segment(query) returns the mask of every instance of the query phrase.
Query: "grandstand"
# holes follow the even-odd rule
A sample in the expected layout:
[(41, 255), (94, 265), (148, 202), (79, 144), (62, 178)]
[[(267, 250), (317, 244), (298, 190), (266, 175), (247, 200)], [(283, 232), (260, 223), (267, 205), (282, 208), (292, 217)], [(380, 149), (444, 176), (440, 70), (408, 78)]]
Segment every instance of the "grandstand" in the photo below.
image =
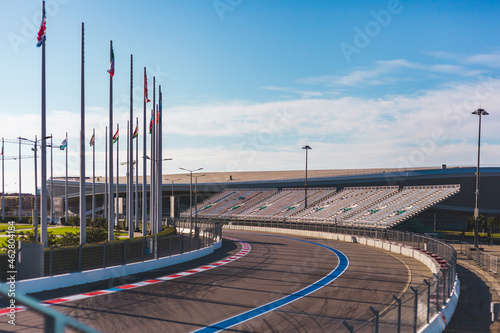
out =
[[(194, 208), (199, 218), (220, 218), (240, 220), (281, 220), (291, 222), (335, 223), (350, 226), (385, 228), (390, 228), (408, 219), (460, 192), (460, 185), (434, 185), (430, 186), (408, 186), (401, 188), (394, 186), (348, 187), (338, 191), (334, 188), (308, 188), (308, 208), (305, 207), (305, 193), (303, 188), (267, 189), (227, 189), (209, 198)], [(184, 211), (180, 216), (189, 217), (189, 211)]]

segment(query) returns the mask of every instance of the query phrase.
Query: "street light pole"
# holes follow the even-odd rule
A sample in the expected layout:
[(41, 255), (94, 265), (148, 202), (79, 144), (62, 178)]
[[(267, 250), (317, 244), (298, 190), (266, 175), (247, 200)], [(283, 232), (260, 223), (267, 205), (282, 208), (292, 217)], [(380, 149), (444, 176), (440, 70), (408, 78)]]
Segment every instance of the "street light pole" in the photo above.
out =
[(307, 208), (307, 180), (308, 162), (308, 150), (313, 149), (308, 145), (305, 146), (301, 148), (306, 150), (306, 157), (305, 174), (305, 208)]
[(188, 171), (190, 174), (190, 239), (192, 236), (193, 225), (192, 216), (192, 176), (193, 178), (192, 174), (193, 172), (202, 170), (204, 168), (200, 168), (192, 170), (187, 169), (183, 168), (179, 168), (182, 170)]
[(474, 217), (475, 221), (474, 236), (474, 246), (477, 250), (478, 247), (479, 233), (479, 225), (478, 221), (479, 215), (478, 207), (479, 191), (479, 187), (480, 165), (480, 151), (481, 129), (481, 116), (489, 115), (490, 114), (483, 109), (477, 109), (471, 113), (479, 116), (479, 122), (478, 145), (478, 153), (477, 162), (476, 181), (475, 202)]
[(199, 236), (198, 228), (198, 224), (197, 211), (198, 211), (197, 206), (198, 201), (197, 200), (197, 193), (198, 195), (197, 186), (197, 179), (200, 177), (207, 176), (205, 174), (201, 175), (194, 176), (195, 178), (195, 208), (196, 206), (195, 215), (195, 238), (197, 239)]

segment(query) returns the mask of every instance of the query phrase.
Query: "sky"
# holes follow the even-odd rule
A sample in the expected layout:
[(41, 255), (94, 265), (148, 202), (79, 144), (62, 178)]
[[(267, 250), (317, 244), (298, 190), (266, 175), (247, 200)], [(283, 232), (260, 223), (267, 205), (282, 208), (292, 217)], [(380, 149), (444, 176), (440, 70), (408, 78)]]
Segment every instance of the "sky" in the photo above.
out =
[[(477, 161), (478, 117), (470, 113), (481, 107), (491, 114), (482, 119), (481, 165), (499, 165), (500, 153), (500, 66), (500, 1), (437, 1), (227, 0), (151, 0), (147, 1), (47, 0), (46, 70), (47, 74), (47, 134), (52, 134), (54, 145), (59, 145), (68, 131), (69, 176), (79, 176), (81, 23), (85, 22), (85, 96), (86, 176), (92, 176), (92, 151), (88, 144), (94, 127), (96, 131), (96, 176), (104, 176), (104, 133), (109, 117), (109, 44), (112, 39), (115, 55), (114, 98), (114, 118), (123, 130), (129, 117), (130, 54), (134, 60), (133, 86), (134, 114), (142, 125), (143, 71), (146, 66), (151, 98), (153, 75), (162, 88), (164, 117), (163, 156), (173, 159), (163, 164), (163, 174), (182, 173), (179, 167), (210, 172), (301, 170), (305, 167), (304, 145), (312, 146), (308, 156), (308, 169), (393, 168), (450, 165), (475, 165)], [(41, 49), (36, 47), (36, 36), (41, 20), (41, 0), (8, 1), (4, 0), (0, 17), (0, 137), (5, 137), (5, 192), (18, 192), (19, 162), (10, 158), (19, 154), (19, 145), (8, 142), (20, 137), (41, 137)], [(34, 159), (22, 159), (22, 192), (34, 192)], [(54, 148), (54, 177), (65, 176), (65, 153)], [(126, 161), (125, 131), (121, 131), (120, 160)], [(22, 145), (22, 155), (33, 156), (30, 146)], [(142, 147), (142, 126), (139, 132), (139, 146)], [(119, 173), (124, 176), (126, 167), (122, 166)]]

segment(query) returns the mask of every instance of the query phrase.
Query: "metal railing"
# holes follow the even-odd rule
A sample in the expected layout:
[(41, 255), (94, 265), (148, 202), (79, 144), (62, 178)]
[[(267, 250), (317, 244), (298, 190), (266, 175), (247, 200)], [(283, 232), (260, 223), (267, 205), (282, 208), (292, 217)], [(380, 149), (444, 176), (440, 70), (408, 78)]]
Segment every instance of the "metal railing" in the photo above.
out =
[(468, 258), (473, 260), (481, 267), (486, 270), (495, 274), (498, 274), (498, 266), (499, 260), (498, 256), (490, 255), (479, 249), (475, 250), (473, 245), (465, 242), (459, 242), (460, 248), (460, 253), (465, 254)]
[(12, 321), (11, 325), (15, 325), (16, 317), (15, 306), (19, 304), (23, 305), (44, 317), (44, 332), (54, 332), (61, 333), (66, 331), (66, 328), (74, 328), (77, 332), (90, 333), (97, 333), (100, 332), (87, 326), (69, 317), (64, 315), (49, 307), (43, 305), (38, 301), (28, 296), (21, 294), (17, 294), (10, 289), (7, 285), (0, 285), (0, 295), (9, 300), (9, 304), (13, 305), (12, 312), (6, 315)]
[(155, 236), (140, 237), (95, 244), (87, 244), (78, 246), (66, 247), (52, 246), (44, 251), (44, 269), (43, 276), (50, 276), (62, 274), (71, 273), (139, 262), (166, 257), (196, 250), (213, 245), (221, 235), (221, 228), (214, 223), (204, 224), (199, 238), (194, 235), (179, 233), (175, 235)]
[(323, 223), (294, 223), (282, 221), (265, 221), (217, 220), (222, 223), (243, 226), (253, 226), (324, 232), (362, 237), (385, 241), (397, 245), (402, 245), (421, 251), (434, 258), (440, 266), (439, 272), (416, 286), (412, 286), (406, 291), (395, 295), (385, 303), (370, 306), (368, 310), (359, 317), (344, 321), (331, 331), (366, 332), (416, 332), (419, 328), (428, 323), (433, 316), (441, 311), (441, 306), (446, 304), (453, 291), (456, 275), (457, 252), (453, 247), (437, 239), (423, 235), (386, 229), (363, 228)]

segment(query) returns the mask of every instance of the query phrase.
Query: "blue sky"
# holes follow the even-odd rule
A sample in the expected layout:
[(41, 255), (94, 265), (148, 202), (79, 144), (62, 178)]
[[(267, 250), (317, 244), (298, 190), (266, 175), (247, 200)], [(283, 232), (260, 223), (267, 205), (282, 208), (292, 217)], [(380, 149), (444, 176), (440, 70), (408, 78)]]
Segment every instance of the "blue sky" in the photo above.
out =
[[(481, 106), (491, 114), (483, 122), (481, 162), (486, 165), (498, 164), (500, 140), (495, 130), (500, 126), (500, 46), (499, 21), (500, 1), (381, 1), (229, 0), (107, 1), (47, 0), (47, 130), (58, 144), (69, 131), (70, 175), (78, 176), (78, 138), (80, 110), (80, 24), (85, 21), (86, 43), (86, 141), (90, 139), (92, 128), (96, 128), (97, 174), (104, 175), (104, 127), (108, 122), (109, 41), (113, 40), (116, 63), (114, 86), (115, 120), (125, 129), (129, 108), (130, 53), (134, 55), (134, 111), (142, 124), (142, 71), (147, 67), (151, 95), (153, 74), (162, 86), (164, 101), (164, 156), (174, 158), (164, 166), (164, 173), (178, 173), (180, 168), (203, 168), (208, 171), (298, 170), (304, 168), (303, 144), (310, 144), (309, 167), (313, 169), (438, 166), (444, 163), (451, 165), (472, 165), (476, 163), (477, 121), (470, 113)], [(0, 136), (10, 139), (40, 135), (40, 49), (35, 47), (41, 4), (40, 0), (4, 1), (0, 22), (0, 115)], [(5, 161), (6, 191), (17, 191), (18, 163)], [(23, 192), (32, 192), (34, 187), (33, 162), (27, 159), (23, 164)], [(54, 176), (64, 176), (64, 153), (54, 150)], [(5, 156), (18, 155), (17, 145), (5, 144)], [(90, 148), (87, 144), (87, 176), (91, 166)], [(23, 155), (31, 154), (29, 147), (23, 146)], [(120, 150), (125, 151), (123, 139)]]

